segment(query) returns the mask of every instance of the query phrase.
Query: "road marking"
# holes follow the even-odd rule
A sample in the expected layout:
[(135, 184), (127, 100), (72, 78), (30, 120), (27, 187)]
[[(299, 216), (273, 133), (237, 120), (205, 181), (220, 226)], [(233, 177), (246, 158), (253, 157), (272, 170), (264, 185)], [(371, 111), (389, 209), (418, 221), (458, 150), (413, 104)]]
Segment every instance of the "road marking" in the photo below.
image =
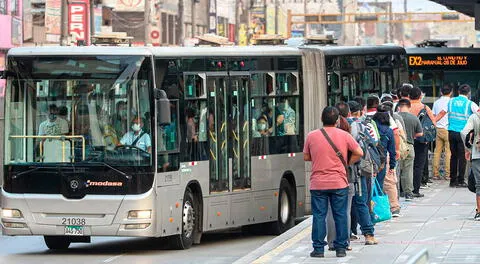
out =
[(102, 262), (107, 263), (108, 263), (113, 261), (125, 255), (126, 254), (122, 254), (120, 255), (114, 256), (107, 259)]

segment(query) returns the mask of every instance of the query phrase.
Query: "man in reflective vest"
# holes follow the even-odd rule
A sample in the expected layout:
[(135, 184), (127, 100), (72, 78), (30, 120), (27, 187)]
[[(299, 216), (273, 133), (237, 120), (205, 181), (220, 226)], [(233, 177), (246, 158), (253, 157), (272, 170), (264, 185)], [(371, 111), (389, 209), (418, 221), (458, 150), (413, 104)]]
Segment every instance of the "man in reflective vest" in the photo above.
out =
[(478, 105), (470, 100), (469, 97), (471, 89), (469, 85), (463, 84), (458, 88), (459, 96), (451, 99), (448, 104), (448, 130), (451, 154), (450, 171), (450, 187), (468, 187), (465, 183), (465, 166), (466, 168), (465, 150), (462, 138), (460, 133), (465, 126), (469, 117), (479, 109)]

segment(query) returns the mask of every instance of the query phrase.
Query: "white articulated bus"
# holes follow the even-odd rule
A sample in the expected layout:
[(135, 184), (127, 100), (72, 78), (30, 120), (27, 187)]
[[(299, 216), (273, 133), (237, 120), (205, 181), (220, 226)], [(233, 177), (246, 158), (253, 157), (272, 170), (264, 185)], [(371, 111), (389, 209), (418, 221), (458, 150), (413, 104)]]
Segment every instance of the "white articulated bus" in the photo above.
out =
[(1, 193), (1, 222), (4, 235), (42, 235), (50, 249), (65, 249), (73, 242), (89, 242), (91, 236), (116, 236), (169, 237), (173, 247), (183, 249), (200, 242), (202, 233), (216, 230), (255, 225), (260, 225), (278, 234), (293, 226), (295, 218), (303, 216), (308, 209), (308, 170), (303, 160), (302, 148), (305, 133), (320, 127), (320, 112), (327, 104), (361, 95), (389, 90), (399, 84), (405, 73), (405, 51), (399, 47), (257, 47), (136, 48), (118, 47), (56, 47), (14, 48), (9, 51), (4, 76), (7, 80), (5, 110), (4, 182)]

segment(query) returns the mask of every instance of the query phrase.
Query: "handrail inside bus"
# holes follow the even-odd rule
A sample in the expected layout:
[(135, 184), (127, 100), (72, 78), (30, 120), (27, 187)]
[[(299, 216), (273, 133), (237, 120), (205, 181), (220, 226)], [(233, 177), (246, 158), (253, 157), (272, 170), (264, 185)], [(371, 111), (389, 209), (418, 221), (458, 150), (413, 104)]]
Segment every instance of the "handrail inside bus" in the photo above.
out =
[[(39, 138), (40, 139), (57, 139), (62, 140), (62, 161), (65, 162), (65, 140), (68, 139), (81, 139), (82, 141), (82, 160), (85, 160), (86, 155), (85, 153), (86, 145), (86, 141), (84, 136), (78, 135), (60, 135), (56, 136), (48, 135), (41, 136), (37, 135), (12, 135), (8, 138), (14, 138), (14, 139), (18, 138), (23, 139), (31, 138), (35, 139)], [(41, 143), (40, 146), (40, 154), (43, 158), (43, 148)], [(74, 145), (73, 143), (72, 148), (72, 150)]]

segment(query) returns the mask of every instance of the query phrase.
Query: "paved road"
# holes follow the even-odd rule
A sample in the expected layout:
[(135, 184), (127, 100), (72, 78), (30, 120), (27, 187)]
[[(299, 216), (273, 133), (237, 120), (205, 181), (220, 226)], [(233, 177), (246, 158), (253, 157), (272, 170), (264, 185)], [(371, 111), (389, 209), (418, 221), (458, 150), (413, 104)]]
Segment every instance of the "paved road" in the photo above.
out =
[(37, 263), (66, 264), (87, 263), (91, 264), (98, 263), (134, 263), (138, 264), (151, 263), (231, 263), (270, 240), (274, 236), (264, 235), (245, 235), (236, 231), (208, 234), (203, 236), (201, 245), (195, 246), (188, 250), (179, 251), (175, 250), (169, 250), (165, 245), (165, 239), (123, 238), (93, 238), (91, 244), (72, 244), (69, 250), (64, 252), (55, 252), (47, 250), (42, 237), (12, 237), (0, 236), (0, 263)]
[(364, 246), (364, 239), (352, 242), (353, 251), (347, 253), (347, 258), (336, 258), (334, 252), (326, 252), (326, 257), (322, 259), (309, 258), (309, 254), (312, 249), (311, 242), (311, 218), (305, 221), (293, 229), (297, 232), (288, 232), (276, 238), (236, 262), (239, 263), (355, 263), (362, 264), (367, 263), (390, 264), (405, 263), (417, 253), (423, 249), (427, 249), (430, 257), (430, 264), (443, 263), (480, 263), (480, 221), (473, 221), (475, 206), (475, 195), (466, 189), (449, 188), (447, 183), (444, 181), (435, 183), (432, 187), (424, 191), (426, 197), (409, 202), (402, 201), (402, 217), (376, 225), (376, 236), (380, 244), (376, 246)]

